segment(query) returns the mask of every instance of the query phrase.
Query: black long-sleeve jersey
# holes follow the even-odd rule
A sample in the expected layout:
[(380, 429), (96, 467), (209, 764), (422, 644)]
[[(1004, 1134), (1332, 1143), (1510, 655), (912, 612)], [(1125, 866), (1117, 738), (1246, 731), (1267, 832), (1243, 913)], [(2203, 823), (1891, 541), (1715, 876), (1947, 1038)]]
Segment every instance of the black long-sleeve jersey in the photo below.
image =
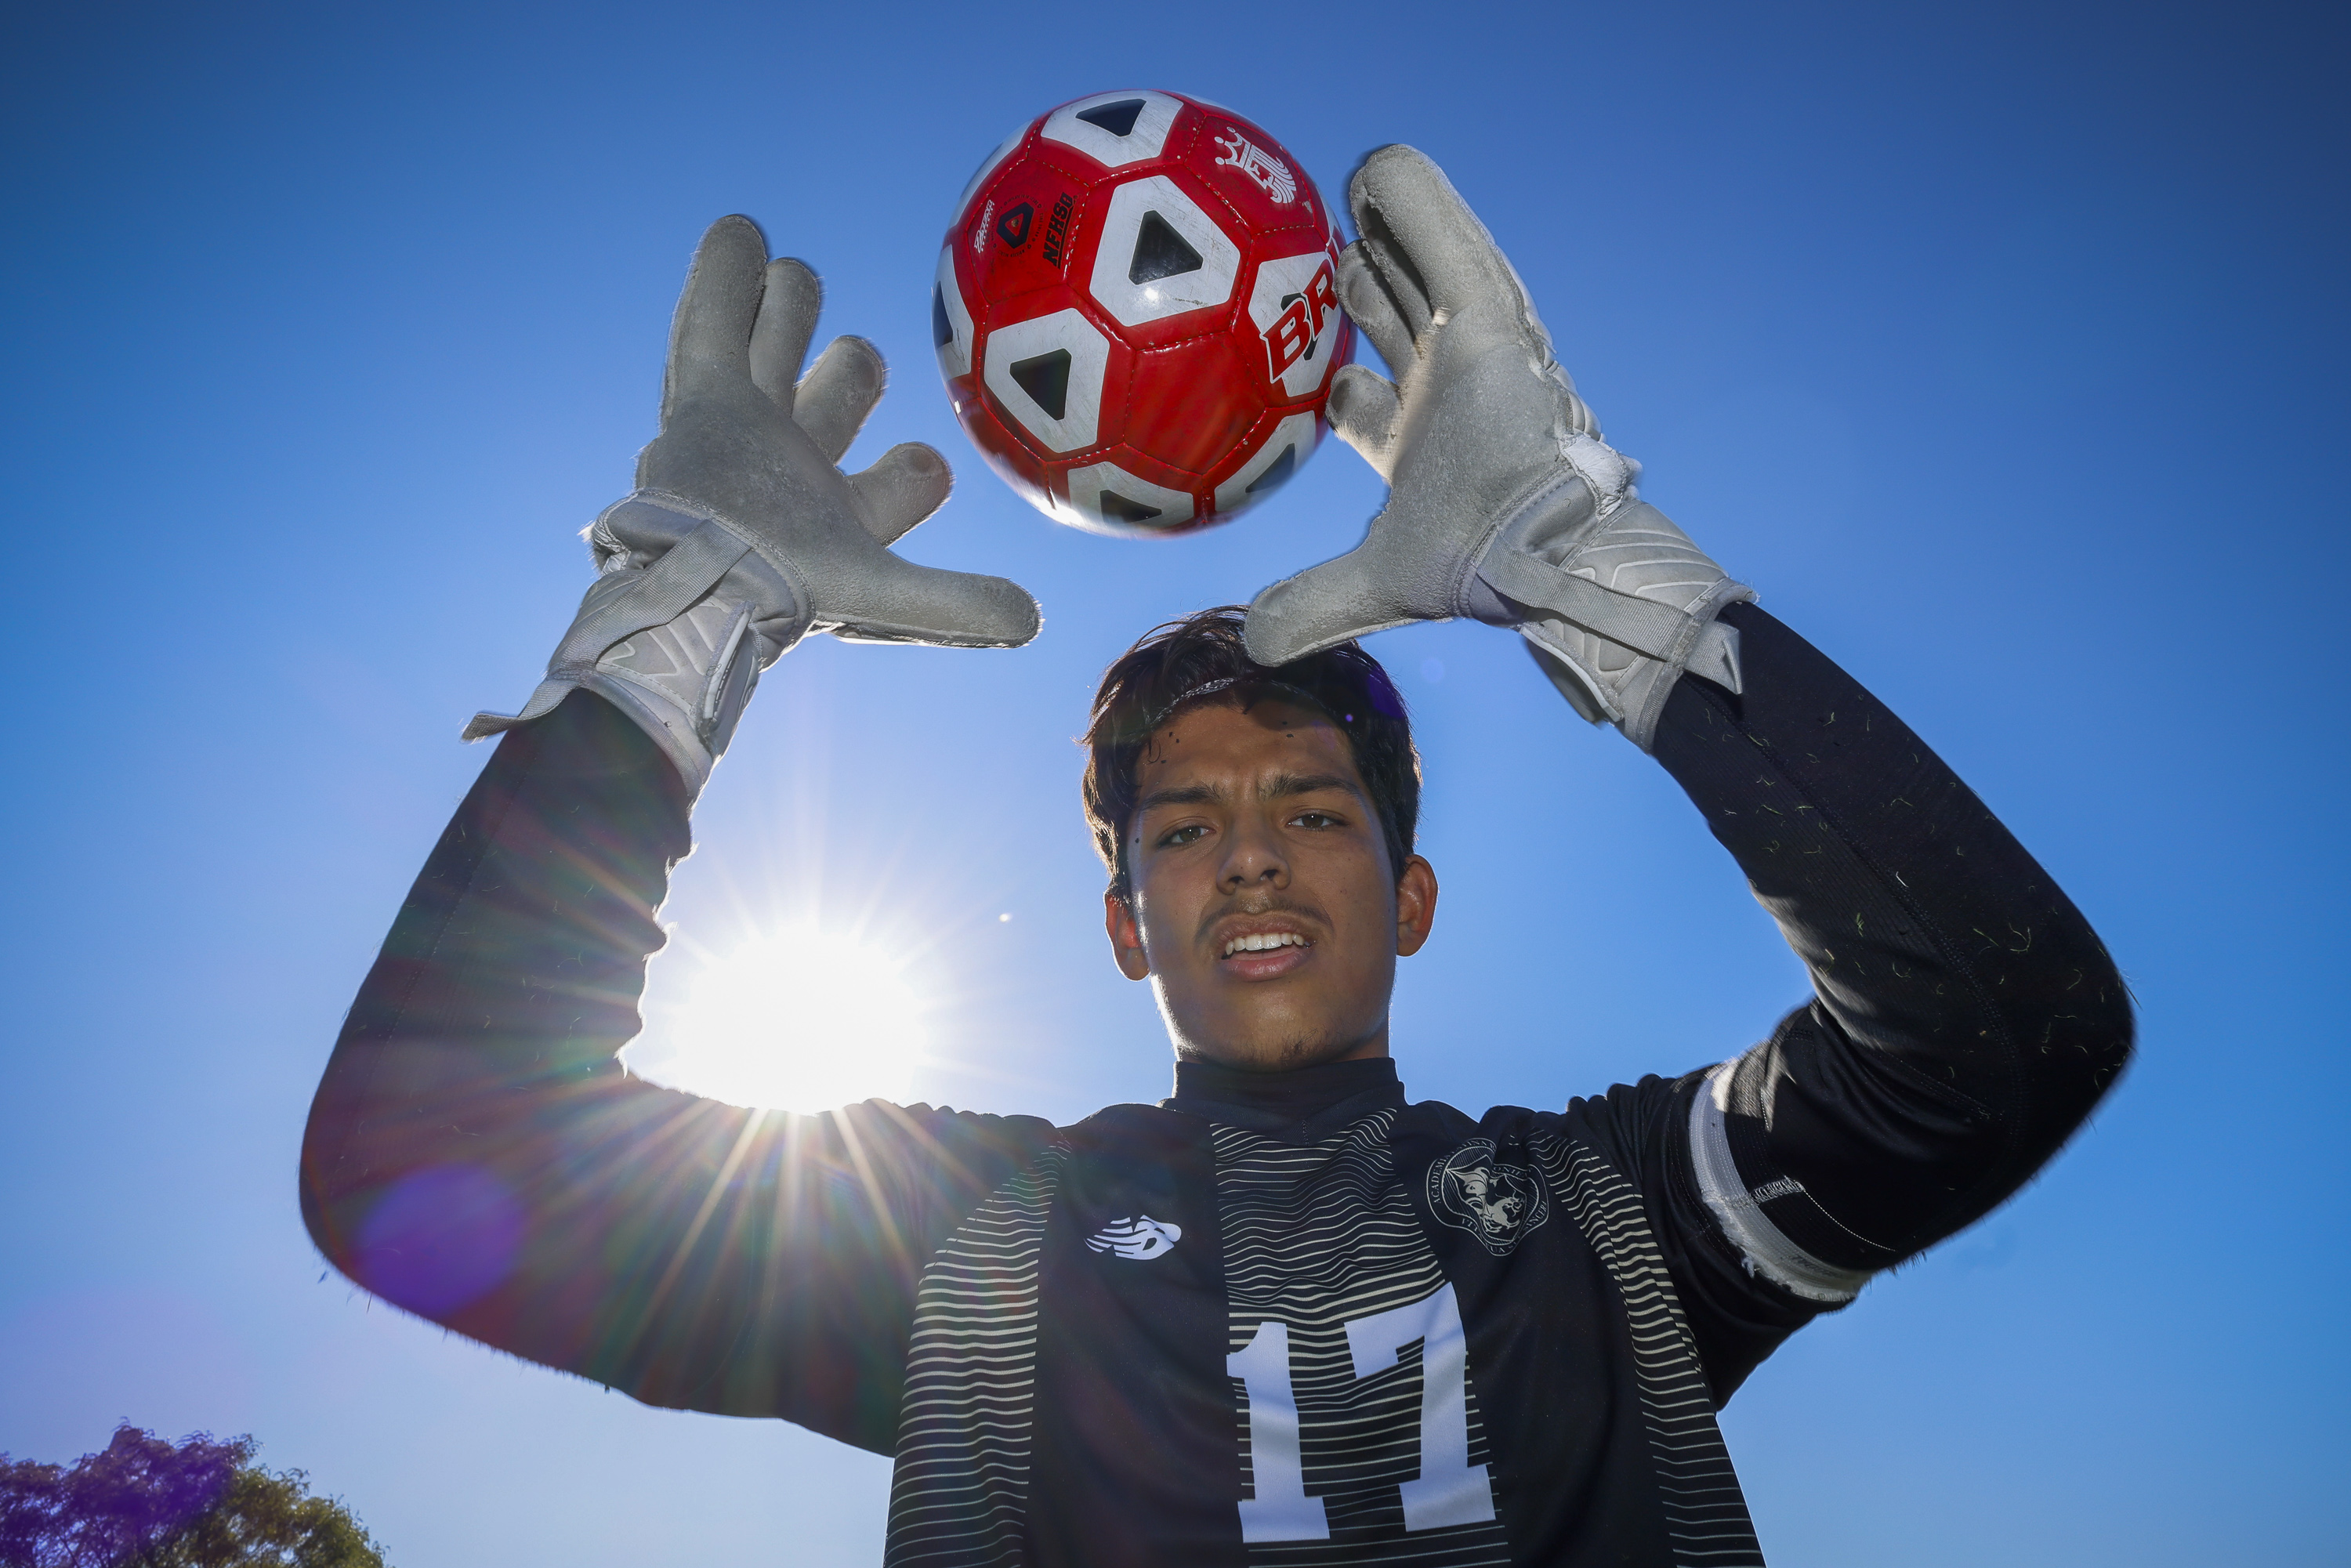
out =
[(1816, 994), (1761, 1043), (1718, 1067), (1613, 1089), (1559, 1112), (1411, 1103), (1384, 1060), (1261, 1075), (1184, 1063), (1171, 1100), (1108, 1109), (1074, 1125), (872, 1102), (814, 1117), (741, 1110), (634, 1081), (622, 1068), (669, 871), (690, 845), (682, 783), (634, 725), (587, 693), (505, 739), (434, 850), (357, 998), (317, 1097), (303, 1155), (303, 1210), (319, 1246), (364, 1287), (474, 1338), (667, 1406), (783, 1418), (896, 1458), (886, 1560), (891, 1565), (1751, 1564), (1761, 1558), (1714, 1416), (1745, 1375), (1792, 1331), (2014, 1192), (2081, 1122), (2126, 1062), (2133, 1027), (2124, 988), (2097, 939), (2064, 894), (1946, 765), (1852, 679), (1763, 612), (1730, 607), (1744, 641), (1745, 695), (1685, 678), (1668, 705), (1655, 747), (1812, 972)]

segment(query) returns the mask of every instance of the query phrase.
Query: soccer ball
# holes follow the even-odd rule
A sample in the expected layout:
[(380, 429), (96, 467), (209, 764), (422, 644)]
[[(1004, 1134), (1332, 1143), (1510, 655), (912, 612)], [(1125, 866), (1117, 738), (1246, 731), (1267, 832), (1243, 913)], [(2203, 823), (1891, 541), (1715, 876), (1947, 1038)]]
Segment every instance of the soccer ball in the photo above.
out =
[(1040, 116), (1003, 142), (965, 188), (936, 266), (932, 318), (939, 363), (956, 417), (991, 466), (1018, 492), (1060, 522), (1125, 537), (1174, 535), (1230, 519), (1292, 477), (1320, 441), (1330, 378), (1350, 358), (1353, 329), (1339, 308), (1333, 282), (1341, 240), (1322, 197), (1293, 158), (1259, 127), (1212, 104), (1161, 90), (1121, 90), (1078, 99)]

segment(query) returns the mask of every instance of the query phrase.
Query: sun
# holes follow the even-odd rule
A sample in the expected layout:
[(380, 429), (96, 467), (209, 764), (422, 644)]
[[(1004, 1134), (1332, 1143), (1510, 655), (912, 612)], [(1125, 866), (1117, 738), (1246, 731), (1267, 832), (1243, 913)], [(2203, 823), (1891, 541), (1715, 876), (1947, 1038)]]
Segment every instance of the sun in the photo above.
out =
[(806, 1112), (831, 1110), (872, 1097), (905, 1100), (925, 1043), (925, 1008), (904, 959), (867, 942), (808, 927), (757, 937), (701, 968), (666, 1032), (659, 1078), (683, 1091), (741, 1105)]

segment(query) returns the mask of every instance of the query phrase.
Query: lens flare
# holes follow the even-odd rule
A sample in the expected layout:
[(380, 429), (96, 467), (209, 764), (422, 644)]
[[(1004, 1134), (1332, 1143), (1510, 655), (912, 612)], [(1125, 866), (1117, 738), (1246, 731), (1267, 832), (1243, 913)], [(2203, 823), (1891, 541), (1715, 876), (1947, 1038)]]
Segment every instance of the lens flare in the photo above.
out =
[(741, 1105), (807, 1112), (828, 1110), (871, 1097), (904, 1101), (925, 1041), (925, 1006), (904, 961), (866, 942), (804, 927), (754, 939), (702, 968), (672, 1021), (655, 1077), (674, 1088)]

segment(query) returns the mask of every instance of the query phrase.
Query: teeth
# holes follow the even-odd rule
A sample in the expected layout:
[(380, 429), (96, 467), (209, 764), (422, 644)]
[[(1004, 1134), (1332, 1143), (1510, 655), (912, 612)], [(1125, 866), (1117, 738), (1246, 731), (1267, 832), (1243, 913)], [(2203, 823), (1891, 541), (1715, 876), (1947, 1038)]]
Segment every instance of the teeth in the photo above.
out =
[(1293, 933), (1281, 932), (1240, 936), (1228, 941), (1224, 949), (1224, 956), (1229, 956), (1238, 952), (1269, 950), (1287, 946), (1305, 946), (1309, 945), (1302, 936)]

